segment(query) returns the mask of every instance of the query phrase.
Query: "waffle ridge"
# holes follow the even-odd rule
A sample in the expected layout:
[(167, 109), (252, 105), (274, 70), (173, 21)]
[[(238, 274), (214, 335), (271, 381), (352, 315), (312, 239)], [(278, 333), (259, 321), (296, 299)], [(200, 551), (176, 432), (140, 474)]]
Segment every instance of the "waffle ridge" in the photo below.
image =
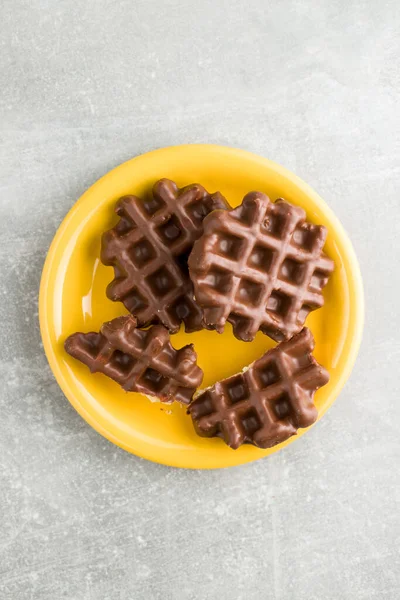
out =
[(202, 381), (203, 373), (196, 363), (197, 356), (191, 344), (178, 350), (172, 347), (167, 329), (160, 325), (155, 325), (146, 330), (137, 329), (137, 321), (132, 315), (123, 317), (119, 317), (110, 322), (103, 324), (99, 333), (75, 333), (66, 340), (65, 348), (68, 353), (88, 366), (91, 372), (100, 372), (119, 383), (125, 391), (134, 391), (156, 397), (165, 402), (176, 400), (185, 404), (189, 403), (195, 390)]
[(229, 205), (220, 193), (210, 194), (199, 184), (193, 184), (181, 189), (171, 180), (161, 178), (153, 187), (152, 195), (144, 199), (133, 196), (125, 196), (118, 201), (115, 209), (120, 219), (116, 226), (103, 234), (101, 257), (103, 264), (114, 267), (114, 279), (107, 288), (107, 295), (111, 300), (124, 302), (125, 307), (138, 319), (139, 327), (152, 323), (162, 323), (171, 333), (175, 333), (183, 322), (187, 333), (203, 329), (201, 309), (194, 300), (193, 286), (188, 274), (187, 259), (195, 240), (202, 234), (202, 224), (204, 217), (214, 209), (226, 209)]
[(196, 432), (203, 437), (221, 437), (234, 450), (244, 443), (250, 443), (261, 448), (271, 447), (284, 441), (295, 434), (299, 428), (307, 427), (314, 423), (318, 415), (313, 399), (315, 391), (329, 381), (329, 373), (313, 358), (314, 340), (309, 329), (305, 328), (288, 341), (283, 342), (265, 354), (242, 372), (219, 382), (196, 397), (190, 405), (188, 411), (191, 415)]
[(322, 250), (327, 234), (326, 228), (306, 222), (306, 215), (303, 209), (280, 199), (274, 202), (260, 192), (251, 192), (245, 196), (241, 206), (229, 211), (215, 211), (204, 219), (204, 235), (195, 243), (189, 259), (189, 268), (195, 291), (196, 300), (202, 307), (205, 327), (222, 332), (227, 321), (231, 323), (236, 337), (244, 341), (252, 341), (259, 330), (277, 341), (287, 340), (301, 330), (308, 314), (323, 305), (322, 290), (333, 270), (333, 263)]

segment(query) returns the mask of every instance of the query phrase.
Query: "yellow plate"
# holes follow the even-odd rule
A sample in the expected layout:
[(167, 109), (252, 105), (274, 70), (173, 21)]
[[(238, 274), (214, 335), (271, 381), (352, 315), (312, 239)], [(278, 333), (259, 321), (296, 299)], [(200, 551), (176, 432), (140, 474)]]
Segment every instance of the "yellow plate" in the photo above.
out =
[[(85, 193), (66, 216), (51, 245), (43, 271), (39, 302), (40, 322), (44, 347), (53, 373), (67, 398), (86, 421), (109, 440), (127, 450), (147, 459), (172, 466), (194, 468), (216, 468), (242, 464), (268, 455), (291, 443), (306, 431), (271, 449), (260, 450), (250, 446), (243, 446), (234, 452), (218, 439), (206, 439), (196, 436), (185, 409), (176, 403), (170, 406), (151, 402), (145, 397), (135, 393), (125, 394), (117, 384), (100, 374), (92, 375), (87, 368), (67, 355), (63, 348), (64, 338), (76, 331), (97, 331), (102, 323), (126, 312), (122, 304), (109, 301), (105, 294), (106, 286), (113, 277), (113, 270), (99, 263), (101, 233), (115, 224), (114, 205), (119, 197), (126, 194), (142, 195), (158, 178), (167, 177), (175, 180), (180, 187), (198, 181), (211, 192), (220, 190), (235, 207), (249, 190), (258, 190), (266, 193), (273, 199), (282, 197), (303, 207), (311, 221), (325, 225), (329, 231), (326, 251), (335, 262), (336, 270), (324, 291), (325, 303), (323, 308), (312, 313), (307, 321), (316, 339), (315, 357), (330, 371), (330, 383), (316, 393), (315, 399), (320, 419), (337, 397), (353, 366), (360, 343), (363, 323), (363, 296), (361, 276), (353, 249), (340, 223), (322, 199), (304, 182), (280, 166), (268, 160), (240, 150), (210, 145), (185, 145), (157, 150), (130, 160), (104, 176)], [(233, 338), (231, 326), (227, 325), (225, 334), (204, 331), (189, 335), (179, 332), (172, 340), (176, 348), (194, 342), (200, 364), (205, 374), (203, 385), (207, 386), (240, 370), (275, 344), (261, 333), (253, 343), (243, 343)]]

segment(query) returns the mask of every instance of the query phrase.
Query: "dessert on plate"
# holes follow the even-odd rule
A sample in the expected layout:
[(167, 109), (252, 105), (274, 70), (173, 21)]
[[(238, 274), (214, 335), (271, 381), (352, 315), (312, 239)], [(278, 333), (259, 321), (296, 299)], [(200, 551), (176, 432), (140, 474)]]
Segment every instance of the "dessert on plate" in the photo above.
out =
[(65, 343), (65, 350), (72, 356), (88, 366), (92, 373), (99, 372), (118, 382), (126, 392), (136, 391), (148, 396), (157, 397), (163, 402), (169, 402), (176, 400), (185, 404), (189, 403), (196, 389), (202, 383), (203, 373), (196, 363), (197, 356), (191, 344), (177, 350), (172, 347), (168, 330), (160, 325), (154, 325), (146, 330), (138, 329), (136, 318), (132, 316), (124, 316), (103, 324), (99, 333), (76, 333), (68, 337)]
[(314, 423), (318, 415), (313, 399), (315, 392), (329, 381), (329, 373), (313, 358), (314, 340), (309, 329), (305, 328), (288, 341), (282, 342), (247, 367), (240, 373), (221, 381), (199, 394), (193, 401), (188, 410), (192, 417), (196, 432), (203, 437), (221, 437), (234, 450), (244, 443), (251, 443), (261, 448), (268, 448), (284, 441), (296, 433), (299, 427), (307, 427)]
[(182, 322), (187, 333), (202, 329), (202, 311), (193, 298), (193, 285), (189, 277), (187, 258), (192, 249), (194, 241), (203, 234), (202, 222), (205, 216), (215, 209), (228, 209), (228, 204), (219, 192), (210, 195), (200, 184), (193, 184), (180, 189), (172, 180), (162, 179), (154, 184), (152, 192), (148, 197), (141, 199), (132, 195), (121, 198), (117, 203), (115, 210), (119, 217), (118, 225), (103, 234), (102, 241), (101, 260), (106, 265), (114, 267), (114, 279), (107, 288), (107, 295), (111, 300), (123, 302), (128, 311), (138, 319), (139, 327), (152, 323), (161, 323), (172, 333), (177, 332)]
[[(161, 179), (154, 184), (151, 194), (143, 199), (127, 195), (117, 202), (116, 209), (119, 219), (117, 225), (103, 234), (101, 256), (103, 264), (114, 267), (114, 279), (107, 288), (107, 297), (124, 304), (130, 314), (103, 324), (99, 332), (75, 332), (64, 341), (67, 353), (87, 365), (93, 373), (99, 372), (118, 382), (127, 393), (135, 391), (164, 402), (176, 401), (187, 405), (196, 433), (203, 437), (220, 437), (234, 450), (246, 442), (264, 449), (281, 443), (296, 433), (298, 429), (310, 426), (319, 416), (313, 400), (315, 392), (329, 381), (329, 373), (313, 357), (314, 337), (304, 323), (309, 313), (323, 305), (323, 290), (334, 268), (333, 262), (323, 251), (327, 231), (325, 227), (307, 222), (305, 210), (282, 199), (273, 202), (262, 192), (249, 192), (239, 207), (231, 209), (226, 199), (218, 192), (210, 194), (199, 183), (180, 188), (170, 179)], [(280, 343), (238, 373), (198, 392), (203, 376), (193, 344), (177, 350), (171, 345), (170, 334), (176, 333), (183, 323), (186, 332), (195, 332), (203, 328), (223, 331), (227, 321), (232, 324), (234, 335), (243, 342), (251, 342), (259, 330)]]
[(206, 217), (204, 224), (204, 234), (195, 243), (189, 259), (190, 275), (194, 285), (196, 299), (202, 308), (205, 327), (222, 332), (227, 321), (232, 324), (234, 334), (239, 340), (252, 341), (259, 330), (277, 341), (287, 340), (301, 330), (309, 313), (323, 305), (322, 290), (333, 270), (333, 263), (322, 250), (328, 233), (325, 227), (306, 222), (305, 210), (280, 199), (273, 203), (264, 193), (252, 192), (246, 195), (241, 205), (229, 211), (216, 210)]

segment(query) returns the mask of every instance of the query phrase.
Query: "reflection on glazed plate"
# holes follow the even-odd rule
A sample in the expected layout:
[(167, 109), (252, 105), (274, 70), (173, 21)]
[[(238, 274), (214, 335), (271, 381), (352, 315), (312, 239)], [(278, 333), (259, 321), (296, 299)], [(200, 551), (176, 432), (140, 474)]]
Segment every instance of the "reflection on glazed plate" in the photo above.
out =
[[(206, 439), (196, 436), (186, 408), (176, 403), (166, 406), (135, 393), (127, 394), (114, 382), (99, 374), (92, 375), (85, 366), (72, 359), (63, 350), (64, 339), (76, 331), (97, 331), (102, 323), (127, 312), (122, 304), (110, 302), (105, 295), (106, 286), (113, 279), (113, 270), (99, 262), (101, 233), (115, 224), (114, 204), (119, 197), (128, 194), (142, 195), (160, 177), (170, 177), (180, 186), (198, 182), (211, 192), (219, 190), (235, 207), (249, 190), (257, 190), (267, 193), (272, 200), (281, 197), (304, 208), (310, 221), (325, 225), (329, 231), (325, 250), (335, 263), (335, 270), (324, 292), (325, 306), (309, 315), (306, 324), (312, 331), (316, 341), (315, 358), (329, 370), (330, 383), (316, 393), (315, 402), (321, 418), (340, 392), (352, 369), (361, 339), (364, 311), (361, 275), (352, 246), (340, 223), (324, 201), (306, 184), (285, 169), (268, 160), (240, 150), (210, 145), (188, 145), (157, 150), (130, 160), (106, 175), (90, 188), (73, 207), (62, 223), (49, 250), (42, 276), (39, 306), (41, 330), (45, 350), (54, 375), (68, 399), (87, 422), (108, 439), (129, 451), (150, 460), (173, 466), (196, 468), (216, 468), (242, 464), (268, 455), (293, 442), (308, 430), (301, 430), (298, 435), (267, 451), (244, 445), (234, 452), (218, 439)], [(260, 332), (252, 343), (239, 342), (233, 335), (228, 324), (222, 335), (209, 331), (203, 331), (188, 335), (180, 331), (171, 341), (177, 349), (190, 342), (194, 343), (204, 375), (203, 387), (210, 386), (218, 380), (241, 371), (275, 343)]]

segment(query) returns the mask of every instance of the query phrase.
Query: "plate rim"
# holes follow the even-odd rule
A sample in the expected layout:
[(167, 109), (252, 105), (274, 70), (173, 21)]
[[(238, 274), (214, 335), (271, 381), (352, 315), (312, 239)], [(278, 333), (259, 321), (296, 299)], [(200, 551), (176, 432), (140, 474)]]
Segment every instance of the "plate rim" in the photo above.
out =
[(53, 375), (66, 398), (82, 418), (101, 435), (119, 447), (134, 455), (156, 463), (178, 468), (205, 469), (227, 468), (249, 463), (272, 454), (298, 439), (312, 428), (302, 430), (285, 442), (268, 450), (268, 455), (264, 454), (241, 458), (235, 457), (231, 464), (211, 464), (207, 461), (196, 464), (168, 459), (169, 455), (165, 458), (162, 453), (156, 458), (126, 444), (95, 419), (73, 395), (65, 381), (53, 349), (47, 323), (46, 291), (54, 265), (56, 252), (70, 221), (86, 200), (87, 196), (109, 176), (123, 170), (137, 159), (170, 151), (199, 149), (223, 152), (229, 155), (239, 155), (268, 167), (293, 183), (315, 202), (327, 218), (335, 232), (335, 238), (339, 233), (348, 263), (352, 269), (352, 293), (357, 310), (355, 311), (356, 321), (353, 325), (354, 330), (346, 363), (339, 377), (335, 392), (323, 411), (319, 412), (317, 423), (336, 400), (352, 372), (361, 344), (365, 314), (365, 304), (362, 277), (357, 257), (349, 237), (338, 217), (318, 193), (308, 184), (299, 177), (281, 165), (269, 159), (243, 149), (215, 144), (193, 144), (176, 145), (158, 148), (133, 157), (110, 170), (92, 184), (78, 199), (68, 211), (57, 229), (47, 252), (42, 272), (39, 291), (39, 322), (43, 348)]

